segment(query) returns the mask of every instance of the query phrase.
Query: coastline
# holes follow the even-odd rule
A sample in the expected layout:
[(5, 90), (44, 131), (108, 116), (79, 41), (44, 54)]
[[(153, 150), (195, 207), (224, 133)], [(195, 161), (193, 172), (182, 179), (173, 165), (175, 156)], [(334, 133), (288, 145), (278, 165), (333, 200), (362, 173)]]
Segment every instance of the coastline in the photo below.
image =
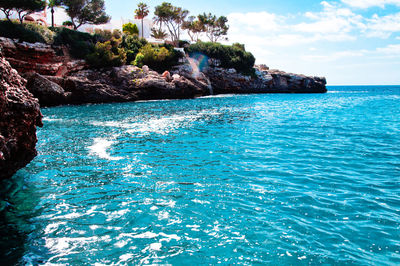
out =
[(246, 75), (239, 73), (233, 68), (227, 69), (215, 64), (216, 60), (209, 59), (210, 64), (206, 67), (199, 70), (194, 66), (192, 61), (197, 62), (191, 58), (185, 58), (181, 64), (161, 73), (154, 71), (146, 66), (139, 68), (135, 66), (126, 65), (119, 67), (96, 69), (90, 67), (82, 60), (77, 60), (70, 57), (65, 47), (37, 43), (33, 44), (24, 42), (20, 43), (12, 39), (0, 38), (0, 44), (3, 48), (5, 57), (20, 74), (28, 80), (27, 88), (39, 101), (42, 107), (69, 104), (120, 102), (157, 99), (173, 99), (192, 98), (216, 94), (279, 93), (326, 93), (326, 79), (296, 74), (270, 69), (264, 65), (255, 66), (254, 75)]

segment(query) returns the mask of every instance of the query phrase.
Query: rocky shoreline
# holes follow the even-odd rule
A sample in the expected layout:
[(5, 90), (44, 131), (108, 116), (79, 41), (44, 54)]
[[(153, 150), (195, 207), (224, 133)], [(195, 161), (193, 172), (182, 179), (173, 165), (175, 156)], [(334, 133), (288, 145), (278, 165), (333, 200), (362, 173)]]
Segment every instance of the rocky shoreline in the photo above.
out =
[(288, 73), (277, 70), (271, 70), (264, 66), (256, 66), (254, 75), (249, 76), (239, 73), (234, 69), (226, 69), (219, 67), (215, 60), (202, 70), (194, 69), (192, 59), (188, 58), (182, 64), (162, 73), (154, 72), (146, 66), (140, 68), (129, 65), (119, 67), (99, 69), (89, 69), (84, 60), (75, 60), (70, 57), (66, 48), (36, 43), (32, 44), (0, 37), (0, 179), (9, 178), (19, 169), (25, 166), (36, 156), (36, 126), (42, 126), (42, 118), (40, 107), (54, 106), (71, 104), (103, 103), (163, 99), (186, 99), (215, 94), (277, 93), (323, 93), (327, 91), (325, 78), (307, 76)]
[(188, 61), (172, 69), (161, 74), (151, 70), (146, 66), (139, 68), (132, 66), (126, 66), (103, 69), (89, 69), (84, 61), (72, 59), (65, 48), (42, 44), (21, 43), (7, 38), (0, 38), (0, 45), (4, 47), (4, 53), (6, 58), (19, 73), (28, 80), (27, 88), (38, 99), (42, 107), (69, 104), (102, 103), (160, 99), (177, 99), (192, 98), (214, 94), (281, 93), (326, 93), (326, 82), (325, 78), (307, 76), (289, 73), (277, 70), (271, 70), (264, 66), (255, 66), (255, 75), (247, 76), (237, 72), (233, 69), (225, 69), (218, 66), (215, 62), (200, 71), (194, 69)]

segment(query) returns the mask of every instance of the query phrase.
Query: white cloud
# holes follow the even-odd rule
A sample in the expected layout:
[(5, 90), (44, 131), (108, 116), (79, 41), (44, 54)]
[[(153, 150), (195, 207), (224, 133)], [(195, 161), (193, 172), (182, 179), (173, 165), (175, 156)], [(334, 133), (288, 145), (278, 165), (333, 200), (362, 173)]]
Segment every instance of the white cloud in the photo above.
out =
[(327, 34), (331, 35), (334, 34), (338, 34), (343, 35), (344, 33), (348, 33), (357, 28), (361, 28), (365, 27), (362, 21), (363, 17), (354, 13), (348, 8), (341, 8), (334, 4), (324, 1), (320, 4), (324, 7), (322, 12), (309, 12), (305, 13), (305, 17), (309, 19), (313, 20), (313, 22), (305, 22), (295, 25), (294, 29), (298, 31), (312, 33)]
[(392, 44), (382, 48), (377, 48), (376, 51), (377, 53), (392, 56), (399, 56), (400, 54), (400, 44)]
[(387, 5), (393, 5), (400, 6), (400, 0), (341, 0), (343, 3), (352, 7), (358, 8), (365, 9), (372, 7), (378, 7), (383, 8)]
[(318, 54), (305, 55), (301, 56), (302, 59), (307, 61), (316, 62), (316, 61), (321, 62), (333, 62), (341, 59), (348, 58), (363, 57), (368, 52), (365, 50), (360, 50), (358, 51), (342, 51), (336, 52), (329, 54), (318, 55)]
[(395, 13), (397, 14), (392, 14), (385, 16), (379, 17), (379, 16), (375, 14), (372, 18), (368, 19), (367, 20), (366, 32), (368, 37), (375, 37), (386, 38), (390, 37), (391, 34), (396, 32), (400, 32), (400, 13)]
[(258, 31), (275, 31), (279, 30), (284, 19), (274, 14), (263, 11), (263, 12), (238, 13), (233, 13), (228, 15), (228, 19), (230, 26), (230, 30), (234, 32), (241, 32), (245, 31), (246, 32), (251, 31), (249, 32)]
[(379, 47), (373, 50), (368, 50), (364, 49), (360, 50), (353, 50), (339, 51), (326, 54), (309, 54), (301, 56), (302, 60), (313, 62), (336, 62), (340, 60), (346, 60), (354, 62), (354, 60), (367, 57), (374, 60), (393, 58), (398, 58), (400, 54), (400, 44), (391, 44), (384, 47)]

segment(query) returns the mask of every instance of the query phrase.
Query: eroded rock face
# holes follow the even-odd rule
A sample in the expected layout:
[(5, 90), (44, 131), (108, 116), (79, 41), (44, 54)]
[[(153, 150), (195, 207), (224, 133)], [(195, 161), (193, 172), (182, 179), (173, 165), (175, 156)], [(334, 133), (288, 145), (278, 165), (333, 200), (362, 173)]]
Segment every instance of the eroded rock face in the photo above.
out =
[[(256, 68), (253, 76), (237, 73), (235, 69), (226, 69), (218, 67), (209, 67), (204, 69), (197, 79), (207, 80), (211, 85), (214, 94), (239, 93), (318, 93), (322, 93), (326, 92), (326, 82), (325, 78), (315, 77), (311, 77), (303, 75), (288, 73), (277, 70), (269, 70), (266, 66), (261, 66), (261, 68)], [(191, 66), (183, 65), (185, 66), (180, 66), (174, 70), (174, 73), (178, 73), (185, 76), (193, 75), (192, 71), (187, 69)]]
[(205, 95), (209, 94), (209, 84), (190, 77), (189, 78), (177, 74), (173, 75), (164, 74), (160, 74), (147, 68), (141, 69), (134, 66), (124, 66), (115, 68), (82, 70), (65, 77), (43, 76), (36, 73), (27, 75), (28, 83), (28, 89), (39, 99), (41, 106), (52, 106), (66, 104), (102, 103), (115, 102), (124, 102), (140, 100), (165, 99), (176, 99), (193, 98), (197, 96)]
[(35, 72), (42, 75), (61, 76), (65, 76), (72, 72), (84, 69), (87, 65), (84, 60), (73, 60), (69, 55), (67, 47), (53, 46), (41, 43), (34, 43), (18, 42), (11, 39), (0, 37), (0, 45), (3, 46), (3, 52), (6, 59), (11, 65), (15, 69), (20, 73)]
[(3, 56), (0, 45), (0, 179), (9, 178), (18, 170), (30, 162), (37, 154), (35, 147), (37, 142), (36, 131), (36, 126), (42, 126), (42, 116), (39, 107), (38, 100), (34, 98), (25, 87), (26, 81), (10, 65)]

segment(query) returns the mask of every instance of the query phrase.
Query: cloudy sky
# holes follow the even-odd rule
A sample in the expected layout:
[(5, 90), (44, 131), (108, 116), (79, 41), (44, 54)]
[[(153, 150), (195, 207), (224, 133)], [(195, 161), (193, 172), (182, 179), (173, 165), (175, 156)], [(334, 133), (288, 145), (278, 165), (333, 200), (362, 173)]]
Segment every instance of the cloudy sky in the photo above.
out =
[[(312, 0), (286, 0), (282, 1), (266, 0), (211, 0), (193, 1), (185, 0), (183, 1), (170, 1), (172, 4), (186, 8), (194, 15), (205, 12), (211, 12), (218, 15), (224, 15), (228, 17), (230, 26), (229, 41), (244, 43), (247, 49), (255, 55), (258, 63), (264, 63), (272, 68), (276, 68), (291, 72), (323, 76), (327, 77), (328, 83), (332, 85), (346, 84), (351, 85), (380, 84), (384, 85), (393, 84), (400, 84), (400, 0), (328, 0), (324, 1)], [(108, 13), (112, 16), (114, 25), (118, 25), (122, 18), (133, 18), (133, 13), (138, 1), (114, 0), (105, 0)], [(151, 7), (151, 11), (163, 1), (149, 0), (143, 0)], [(60, 13), (58, 20), (64, 19)]]

